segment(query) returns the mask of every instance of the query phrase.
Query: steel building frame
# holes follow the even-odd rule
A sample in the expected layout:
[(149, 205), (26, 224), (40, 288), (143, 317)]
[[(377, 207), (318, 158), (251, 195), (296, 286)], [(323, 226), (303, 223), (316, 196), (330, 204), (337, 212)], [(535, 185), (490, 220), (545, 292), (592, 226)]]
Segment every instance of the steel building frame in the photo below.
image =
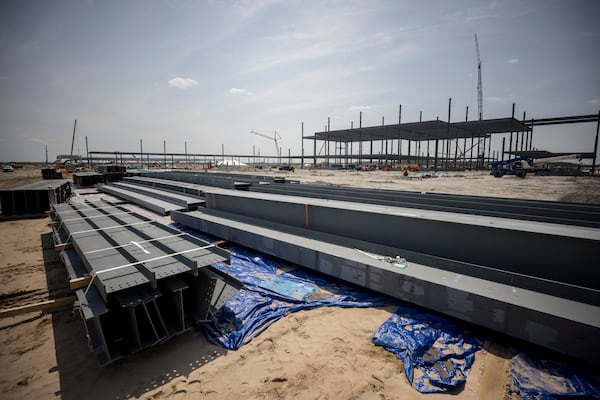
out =
[[(368, 160), (388, 161), (425, 162), (429, 168), (432, 159), (434, 170), (438, 169), (438, 161), (447, 167), (452, 160), (455, 165), (461, 160), (464, 168), (469, 160), (469, 167), (472, 167), (474, 158), (478, 159), (477, 168), (485, 167), (479, 161), (490, 159), (490, 147), (486, 158), (486, 147), (491, 146), (486, 142), (493, 134), (510, 133), (509, 149), (505, 152), (503, 143), (502, 156), (518, 151), (519, 133), (521, 137), (521, 150), (532, 151), (533, 126), (597, 122), (596, 145), (600, 124), (600, 112), (596, 114), (536, 119), (526, 119), (524, 113), (522, 121), (515, 118), (515, 105), (513, 104), (512, 117), (456, 122), (450, 122), (451, 101), (449, 102), (448, 121), (434, 120), (404, 123), (400, 121), (401, 113), (400, 107), (399, 123), (395, 124), (362, 127), (362, 112), (360, 126), (347, 129), (329, 130), (329, 121), (325, 130), (316, 132), (312, 135), (302, 136), (302, 140), (313, 140), (313, 164), (317, 166), (317, 158), (324, 159), (328, 166), (331, 158), (343, 160), (358, 159), (359, 165)], [(431, 158), (428, 144), (426, 157), (420, 156), (420, 143), (433, 141), (436, 146)], [(399, 143), (397, 155), (393, 150), (393, 140), (399, 141), (404, 140), (408, 141), (409, 147), (408, 154), (401, 154), (401, 147)], [(333, 142), (336, 146), (344, 144), (346, 148), (346, 154), (336, 154), (332, 157), (329, 151), (329, 142)], [(373, 142), (378, 140), (385, 142), (385, 153), (373, 154)], [(359, 143), (359, 154), (347, 151), (347, 143)], [(326, 155), (317, 154), (317, 140), (324, 142), (326, 149)], [(458, 156), (458, 139), (464, 140), (464, 152)], [(418, 146), (417, 155), (411, 155), (410, 148), (411, 142), (415, 142)], [(370, 151), (362, 152), (363, 142), (370, 142)], [(456, 141), (454, 156), (451, 155), (449, 148), (452, 141)], [(467, 160), (467, 138), (471, 139), (470, 155)], [(437, 156), (440, 142), (444, 153), (442, 157)], [(483, 156), (481, 160), (479, 141), (483, 140)], [(473, 149), (477, 145), (477, 155), (473, 158)], [(513, 149), (513, 133), (516, 134), (514, 152)], [(595, 145), (592, 158), (596, 160), (596, 147)], [(388, 153), (388, 143), (391, 139), (392, 147)], [(302, 164), (305, 162), (302, 155)]]

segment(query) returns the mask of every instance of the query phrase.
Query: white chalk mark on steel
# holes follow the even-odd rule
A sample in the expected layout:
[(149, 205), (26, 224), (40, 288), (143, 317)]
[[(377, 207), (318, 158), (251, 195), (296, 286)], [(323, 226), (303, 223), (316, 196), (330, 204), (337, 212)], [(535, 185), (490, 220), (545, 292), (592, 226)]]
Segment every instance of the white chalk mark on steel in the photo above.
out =
[(138, 243), (138, 242), (134, 241), (129, 242), (134, 245), (140, 249), (140, 250), (146, 254), (150, 254), (150, 252), (143, 247)]
[[(95, 250), (87, 251), (89, 252), (84, 252), (85, 255), (101, 252), (124, 247), (130, 246), (132, 242), (126, 244), (109, 247), (104, 248)], [(148, 243), (155, 241), (187, 235), (184, 233), (180, 233), (178, 234), (165, 236), (153, 239), (146, 240), (142, 241), (137, 241), (137, 244)]]

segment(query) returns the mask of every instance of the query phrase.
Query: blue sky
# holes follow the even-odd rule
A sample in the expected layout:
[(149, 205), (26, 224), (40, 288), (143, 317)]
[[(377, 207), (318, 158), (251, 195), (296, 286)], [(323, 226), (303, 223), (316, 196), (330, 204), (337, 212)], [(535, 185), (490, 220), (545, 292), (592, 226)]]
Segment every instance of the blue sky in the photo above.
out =
[[(331, 130), (358, 124), (359, 112), (363, 110), (363, 127), (398, 121), (398, 104), (402, 104), (402, 121), (417, 121), (422, 109), (424, 119), (447, 118), (448, 97), (453, 99), (452, 120), (464, 120), (467, 105), (473, 120), (477, 110), (475, 32), (479, 37), (483, 75), (484, 118), (508, 117), (515, 101), (517, 117), (533, 118), (597, 113), (600, 108), (600, 1), (401, 1), (349, 0), (339, 1), (265, 0), (243, 1), (5, 1), (0, 2), (0, 161), (16, 160), (29, 161), (44, 160), (46, 144), (51, 161), (56, 154), (69, 153), (74, 118), (78, 120), (76, 152), (85, 154), (85, 136), (92, 151), (138, 151), (141, 138), (146, 151), (162, 152), (165, 139), (168, 152), (183, 152), (186, 141), (189, 153), (220, 153), (224, 143), (226, 153), (252, 154), (253, 147), (263, 155), (276, 153), (272, 142), (250, 133), (251, 129), (271, 135), (275, 130), (281, 135), (284, 153), (300, 154), (302, 121), (305, 135), (323, 130), (331, 116)], [(555, 151), (592, 151), (596, 126), (588, 124), (539, 130), (534, 135), (534, 146)], [(305, 141), (306, 153), (312, 152), (312, 146)]]

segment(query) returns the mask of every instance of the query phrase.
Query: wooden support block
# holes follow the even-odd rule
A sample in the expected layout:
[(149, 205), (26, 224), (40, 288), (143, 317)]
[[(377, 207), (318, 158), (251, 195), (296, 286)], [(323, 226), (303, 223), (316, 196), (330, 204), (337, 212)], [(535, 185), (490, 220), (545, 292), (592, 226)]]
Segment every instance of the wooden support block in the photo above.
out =
[(46, 224), (50, 227), (53, 227), (61, 225), (59, 221), (51, 221)]
[(86, 287), (90, 282), (92, 278), (91, 276), (82, 276), (84, 277), (80, 277), (73, 279), (71, 279), (69, 283), (71, 289), (75, 290), (78, 289)]
[(65, 249), (68, 249), (72, 247), (72, 243), (70, 242), (66, 243), (61, 243), (54, 246), (54, 249), (59, 252)]
[(27, 313), (34, 312), (50, 313), (65, 310), (72, 308), (75, 300), (75, 298), (73, 297), (72, 297), (58, 299), (45, 301), (37, 303), (14, 307), (0, 310), (0, 319)]
[(229, 242), (225, 240), (219, 240), (217, 241), (211, 243), (211, 244), (218, 247), (221, 246), (225, 245)]

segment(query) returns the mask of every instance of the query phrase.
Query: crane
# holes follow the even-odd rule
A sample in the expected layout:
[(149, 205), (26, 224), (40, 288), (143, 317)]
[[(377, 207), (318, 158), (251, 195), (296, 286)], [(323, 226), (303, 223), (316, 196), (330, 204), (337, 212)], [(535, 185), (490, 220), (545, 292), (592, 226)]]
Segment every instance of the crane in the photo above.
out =
[(75, 119), (73, 130), (72, 140), (71, 147), (70, 157), (70, 161), (72, 161), (73, 155), (74, 146), (77, 120)]
[(478, 41), (477, 34), (475, 34), (475, 41), (477, 57), (478, 80), (477, 83), (478, 105), (478, 110), (479, 120), (482, 120), (483, 110), (483, 101), (482, 86), (481, 63), (480, 53)]
[(273, 136), (271, 136), (254, 131), (249, 131), (252, 133), (257, 135), (274, 141), (276, 148), (276, 153), (280, 162), (281, 158), (281, 149), (279, 144), (279, 140), (281, 140), (281, 136), (275, 131)]

